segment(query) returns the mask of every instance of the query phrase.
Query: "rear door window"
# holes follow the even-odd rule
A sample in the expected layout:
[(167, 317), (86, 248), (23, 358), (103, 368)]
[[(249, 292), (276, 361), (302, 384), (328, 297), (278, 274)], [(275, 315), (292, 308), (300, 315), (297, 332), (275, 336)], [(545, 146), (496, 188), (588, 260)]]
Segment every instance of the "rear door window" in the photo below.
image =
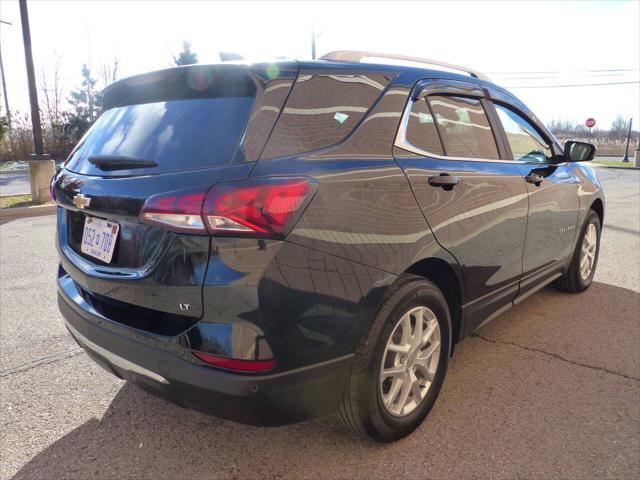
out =
[(202, 168), (231, 163), (242, 137), (254, 101), (254, 97), (219, 97), (207, 98), (180, 99), (114, 107), (104, 112), (81, 141), (67, 163), (66, 168), (77, 173), (105, 176), (123, 174), (121, 170), (104, 170), (88, 161), (94, 156), (109, 156), (152, 160), (158, 166), (135, 169), (136, 174), (162, 173)]
[(498, 104), (494, 104), (496, 111), (504, 129), (508, 142), (512, 152), (514, 161), (530, 163), (528, 162), (545, 163), (550, 162), (552, 158), (552, 152), (548, 144), (532, 125), (526, 120), (518, 114), (508, 108)]
[(488, 159), (498, 159), (499, 155), (494, 136), (485, 112), (480, 100), (473, 98), (434, 95), (427, 97), (437, 124), (444, 146), (445, 155), (453, 157), (462, 157)]

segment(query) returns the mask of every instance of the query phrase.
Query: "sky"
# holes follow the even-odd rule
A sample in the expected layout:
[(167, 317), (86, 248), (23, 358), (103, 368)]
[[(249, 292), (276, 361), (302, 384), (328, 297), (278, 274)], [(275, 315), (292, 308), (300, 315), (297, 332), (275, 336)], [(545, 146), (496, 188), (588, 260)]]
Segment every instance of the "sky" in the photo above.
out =
[[(279, 56), (302, 59), (311, 58), (311, 30), (318, 30), (317, 53), (321, 55), (333, 50), (352, 49), (420, 56), (468, 66), (484, 72), (496, 83), (506, 87), (525, 102), (543, 121), (564, 120), (582, 123), (589, 117), (595, 118), (598, 127), (607, 128), (617, 115), (634, 118), (634, 126), (640, 127), (640, 0), (614, 1), (545, 1), (319, 2), (91, 1), (30, 0), (28, 4), (36, 75), (51, 77), (57, 62), (65, 96), (81, 83), (82, 63), (88, 64), (97, 75), (100, 68), (118, 58), (120, 78), (170, 66), (173, 55), (179, 52), (183, 40), (189, 40), (201, 63), (218, 63), (220, 51), (238, 52), (246, 58), (263, 60)], [(28, 95), (18, 0), (0, 0), (0, 18), (14, 25), (0, 24), (0, 39), (11, 110), (28, 111)], [(612, 85), (549, 87), (561, 85), (605, 84)]]

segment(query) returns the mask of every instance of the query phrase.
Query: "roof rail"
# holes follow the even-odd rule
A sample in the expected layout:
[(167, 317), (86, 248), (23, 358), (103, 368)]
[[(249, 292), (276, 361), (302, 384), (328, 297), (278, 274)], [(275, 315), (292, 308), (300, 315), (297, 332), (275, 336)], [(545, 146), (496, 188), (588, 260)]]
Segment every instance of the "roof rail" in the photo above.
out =
[(450, 69), (464, 72), (473, 77), (480, 79), (489, 81), (489, 79), (485, 74), (473, 69), (465, 67), (434, 60), (418, 57), (394, 54), (390, 54), (366, 51), (346, 50), (340, 50), (328, 53), (321, 57), (320, 60), (340, 61), (361, 62), (363, 58), (374, 58), (400, 60), (436, 66), (444, 67)]

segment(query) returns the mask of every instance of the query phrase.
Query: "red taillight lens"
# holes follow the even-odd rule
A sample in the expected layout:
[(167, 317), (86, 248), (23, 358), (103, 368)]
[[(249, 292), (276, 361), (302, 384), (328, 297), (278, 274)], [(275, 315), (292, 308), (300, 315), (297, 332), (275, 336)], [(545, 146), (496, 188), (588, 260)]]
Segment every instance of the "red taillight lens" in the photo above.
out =
[(277, 361), (275, 359), (263, 360), (247, 360), (233, 359), (194, 351), (193, 354), (202, 361), (208, 364), (215, 366), (232, 370), (248, 372), (259, 372), (271, 370), (277, 365)]
[(202, 190), (177, 192), (153, 196), (148, 199), (142, 209), (141, 216), (143, 221), (164, 225), (175, 230), (196, 233), (208, 232), (213, 235), (242, 236), (252, 236), (268, 238), (280, 238), (284, 236), (307, 201), (313, 186), (312, 180), (305, 178), (271, 178), (215, 184), (207, 193)]
[(212, 235), (221, 234), (228, 235), (249, 233), (260, 236), (281, 236), (290, 225), (292, 220), (306, 200), (312, 184), (308, 179), (300, 178), (272, 178), (248, 182), (232, 182), (215, 185), (208, 194), (204, 204), (203, 216)]
[(141, 214), (141, 219), (150, 223), (154, 223), (162, 225), (178, 231), (194, 233), (205, 233), (207, 232), (201, 216), (202, 206), (207, 192), (203, 190), (197, 190), (191, 191), (174, 192), (152, 196), (144, 204)]

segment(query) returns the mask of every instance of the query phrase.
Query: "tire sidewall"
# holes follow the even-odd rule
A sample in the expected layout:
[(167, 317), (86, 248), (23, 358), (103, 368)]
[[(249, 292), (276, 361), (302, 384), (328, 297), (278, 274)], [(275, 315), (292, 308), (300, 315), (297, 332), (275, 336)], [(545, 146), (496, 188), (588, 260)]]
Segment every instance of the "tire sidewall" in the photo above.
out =
[[(372, 423), (367, 429), (376, 433), (379, 440), (390, 441), (403, 437), (417, 428), (422, 422), (433, 406), (437, 398), (445, 377), (450, 350), (451, 328), (450, 314), (444, 297), (438, 289), (427, 281), (419, 281), (410, 283), (404, 296), (400, 296), (391, 306), (389, 314), (387, 309), (380, 314), (386, 315), (369, 362), (368, 379), (369, 417)], [(439, 324), (441, 335), (441, 345), (439, 362), (434, 380), (421, 404), (411, 413), (402, 417), (397, 417), (390, 414), (383, 405), (379, 382), (380, 369), (382, 368), (382, 358), (387, 342), (400, 318), (408, 311), (419, 306), (424, 306), (430, 309), (435, 315)]]

